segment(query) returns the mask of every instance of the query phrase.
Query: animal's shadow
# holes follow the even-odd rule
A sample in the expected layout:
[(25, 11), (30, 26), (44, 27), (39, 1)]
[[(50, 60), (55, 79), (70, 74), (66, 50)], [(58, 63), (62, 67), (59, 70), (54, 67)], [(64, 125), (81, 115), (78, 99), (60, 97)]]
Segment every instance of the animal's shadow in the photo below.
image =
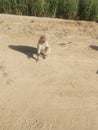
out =
[(7, 46), (11, 49), (16, 50), (14, 51), (18, 51), (27, 55), (28, 58), (32, 58), (36, 60), (37, 59), (33, 56), (36, 55), (37, 55), (37, 48), (33, 47), (26, 46), (20, 45), (19, 46), (13, 45), (12, 45)]
[(89, 47), (97, 51), (98, 51), (98, 46), (92, 45), (89, 46)]

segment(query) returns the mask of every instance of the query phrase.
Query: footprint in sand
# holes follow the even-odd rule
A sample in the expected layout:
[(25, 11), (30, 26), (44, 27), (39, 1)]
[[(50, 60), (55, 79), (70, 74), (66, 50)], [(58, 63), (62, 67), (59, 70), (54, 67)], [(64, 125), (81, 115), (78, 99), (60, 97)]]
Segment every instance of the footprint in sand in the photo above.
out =
[(1, 73), (2, 72), (4, 78), (8, 76), (8, 73), (6, 72), (6, 68), (1, 62), (0, 69)]
[(8, 73), (7, 72), (3, 72), (3, 77), (7, 77), (8, 75)]
[(3, 71), (5, 70), (5, 66), (1, 65), (0, 66), (0, 70)]
[(6, 83), (7, 85), (11, 85), (13, 82), (13, 80), (11, 79), (7, 79)]
[(11, 85), (13, 83), (13, 79), (9, 78), (8, 77), (8, 71), (7, 73), (6, 68), (4, 64), (2, 62), (0, 65), (0, 71), (1, 71), (3, 76), (6, 80), (6, 84), (9, 85)]

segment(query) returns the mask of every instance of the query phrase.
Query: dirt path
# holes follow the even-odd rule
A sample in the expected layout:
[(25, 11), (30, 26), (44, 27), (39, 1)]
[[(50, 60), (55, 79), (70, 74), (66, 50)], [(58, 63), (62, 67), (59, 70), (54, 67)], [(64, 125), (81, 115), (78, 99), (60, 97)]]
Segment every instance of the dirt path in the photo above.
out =
[[(57, 19), (44, 18), (28, 17), (8, 15), (0, 15), (0, 130), (98, 130), (98, 72), (97, 74), (98, 66), (98, 23), (92, 22), (76, 21), (72, 21)], [(39, 36), (45, 33), (48, 37), (51, 48), (51, 53), (46, 60), (42, 59), (38, 62), (36, 62), (32, 55), (36, 50), (36, 46)], [(36, 54), (33, 55), (36, 57)]]

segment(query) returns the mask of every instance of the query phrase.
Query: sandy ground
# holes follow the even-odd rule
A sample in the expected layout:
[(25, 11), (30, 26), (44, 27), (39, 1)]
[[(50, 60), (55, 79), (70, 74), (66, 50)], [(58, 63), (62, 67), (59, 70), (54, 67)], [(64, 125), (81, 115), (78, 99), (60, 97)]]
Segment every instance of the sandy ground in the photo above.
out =
[[(77, 21), (66, 20), (45, 18), (41, 18), (21, 16), (5, 15), (0, 14), (0, 130), (98, 130), (98, 71), (97, 73), (98, 67), (98, 23), (93, 22)], [(51, 48), (51, 54), (45, 59), (40, 59), (37, 63), (32, 56), (36, 57), (36, 47), (38, 39), (42, 34), (47, 34)]]

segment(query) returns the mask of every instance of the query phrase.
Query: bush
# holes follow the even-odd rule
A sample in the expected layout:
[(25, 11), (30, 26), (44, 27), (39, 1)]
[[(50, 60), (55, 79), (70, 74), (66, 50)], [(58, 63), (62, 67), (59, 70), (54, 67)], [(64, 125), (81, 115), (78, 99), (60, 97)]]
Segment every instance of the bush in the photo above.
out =
[(78, 10), (79, 0), (59, 0), (58, 9), (58, 11), (57, 16), (60, 17), (68, 19), (76, 19), (78, 12)]
[(0, 13), (7, 13), (21, 15), (39, 16), (54, 17), (62, 18), (67, 19), (72, 19), (89, 20), (94, 20), (94, 21), (98, 20), (98, 0), (0, 0)]
[(78, 16), (79, 14), (79, 19), (84, 20), (96, 20), (98, 15), (98, 0), (80, 0), (79, 3), (79, 11), (77, 12), (79, 12)]

